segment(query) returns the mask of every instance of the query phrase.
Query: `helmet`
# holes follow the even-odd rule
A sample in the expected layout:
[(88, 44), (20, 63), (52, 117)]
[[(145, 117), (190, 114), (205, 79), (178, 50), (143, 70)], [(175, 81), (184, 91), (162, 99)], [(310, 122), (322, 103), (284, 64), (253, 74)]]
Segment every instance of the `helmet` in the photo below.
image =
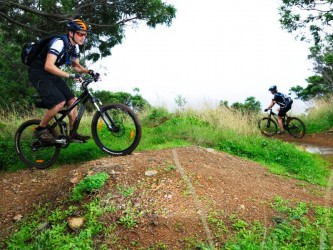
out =
[(88, 27), (86, 23), (79, 19), (74, 19), (76, 20), (69, 21), (66, 25), (68, 30), (71, 31), (75, 32), (78, 31), (88, 31)]
[(278, 86), (274, 85), (270, 87), (269, 90), (270, 91), (277, 91), (277, 87)]

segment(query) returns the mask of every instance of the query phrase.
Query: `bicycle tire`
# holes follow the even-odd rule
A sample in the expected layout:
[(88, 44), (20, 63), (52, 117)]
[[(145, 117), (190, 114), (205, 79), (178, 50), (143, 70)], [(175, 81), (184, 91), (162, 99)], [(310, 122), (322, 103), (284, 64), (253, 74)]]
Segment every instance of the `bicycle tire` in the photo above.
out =
[[(43, 146), (39, 140), (34, 136), (34, 132), (40, 123), (40, 120), (29, 120), (20, 125), (15, 134), (15, 138), (14, 140), (16, 153), (17, 153), (21, 161), (26, 165), (30, 167), (35, 167), (38, 169), (43, 169), (47, 168), (51, 166), (55, 163), (59, 156), (60, 152), (60, 145), (55, 145)], [(53, 132), (54, 136), (56, 134)]]
[(289, 117), (287, 125), (287, 130), (289, 134), (295, 138), (301, 139), (300, 138), (304, 137), (304, 136), (306, 132), (306, 128), (304, 122), (300, 119), (296, 117)]
[(276, 122), (272, 119), (267, 117), (263, 117), (265, 118), (260, 119), (258, 123), (258, 126), (262, 134), (266, 136), (272, 136), (276, 135), (277, 131), (278, 131), (278, 127)]
[[(96, 144), (101, 150), (110, 155), (116, 156), (120, 156), (127, 155), (131, 153), (135, 150), (139, 143), (141, 138), (142, 130), (141, 125), (138, 118), (134, 112), (127, 106), (122, 104), (110, 104), (110, 105), (101, 106), (101, 113), (97, 111), (94, 115), (91, 126), (91, 130), (93, 138)], [(101, 116), (102, 113), (105, 119), (109, 120), (110, 116), (117, 126), (118, 131), (110, 131)]]

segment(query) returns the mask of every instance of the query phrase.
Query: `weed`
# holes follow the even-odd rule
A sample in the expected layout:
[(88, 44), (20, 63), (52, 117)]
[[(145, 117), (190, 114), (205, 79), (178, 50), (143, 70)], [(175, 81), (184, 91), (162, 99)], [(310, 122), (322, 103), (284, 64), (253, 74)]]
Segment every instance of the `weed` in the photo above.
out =
[(83, 193), (87, 193), (92, 192), (99, 189), (103, 187), (104, 184), (109, 177), (108, 173), (101, 172), (91, 176), (88, 176), (83, 179), (77, 184), (73, 190), (72, 195), (72, 199), (75, 201), (79, 201), (83, 198)]
[(167, 173), (172, 171), (175, 170), (176, 170), (176, 166), (172, 165), (170, 165), (165, 168), (165, 172), (167, 172)]
[(125, 197), (127, 197), (132, 196), (135, 190), (135, 187), (130, 187), (126, 185), (123, 186), (117, 185), (116, 189), (117, 187), (117, 189), (121, 194), (122, 195)]
[(135, 227), (137, 222), (136, 221), (133, 216), (132, 214), (125, 213), (125, 215), (121, 216), (119, 219), (119, 224), (120, 224), (126, 228), (130, 229)]

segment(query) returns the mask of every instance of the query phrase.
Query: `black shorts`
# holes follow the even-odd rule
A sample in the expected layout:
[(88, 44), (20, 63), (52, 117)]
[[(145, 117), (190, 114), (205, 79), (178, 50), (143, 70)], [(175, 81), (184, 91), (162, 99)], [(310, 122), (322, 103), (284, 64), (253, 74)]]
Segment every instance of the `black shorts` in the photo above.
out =
[(289, 105), (283, 108), (280, 108), (279, 113), (278, 111), (278, 116), (283, 117), (285, 116), (287, 112), (291, 109), (292, 105), (292, 103), (289, 104)]
[(75, 97), (75, 96), (68, 86), (66, 82), (61, 78), (57, 76), (50, 74), (43, 70), (31, 68), (29, 68), (29, 79), (38, 92), (41, 98), (44, 107), (50, 109), (56, 105), (64, 101), (67, 103), (70, 100)]

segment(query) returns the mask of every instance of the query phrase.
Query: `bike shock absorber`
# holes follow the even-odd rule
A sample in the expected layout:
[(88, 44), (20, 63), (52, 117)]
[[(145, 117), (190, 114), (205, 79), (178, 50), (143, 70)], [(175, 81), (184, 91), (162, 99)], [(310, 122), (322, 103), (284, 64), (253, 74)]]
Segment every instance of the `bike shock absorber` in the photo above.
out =
[(68, 127), (66, 122), (65, 121), (61, 121), (60, 124), (60, 125), (63, 129), (63, 131), (64, 135), (68, 135)]

